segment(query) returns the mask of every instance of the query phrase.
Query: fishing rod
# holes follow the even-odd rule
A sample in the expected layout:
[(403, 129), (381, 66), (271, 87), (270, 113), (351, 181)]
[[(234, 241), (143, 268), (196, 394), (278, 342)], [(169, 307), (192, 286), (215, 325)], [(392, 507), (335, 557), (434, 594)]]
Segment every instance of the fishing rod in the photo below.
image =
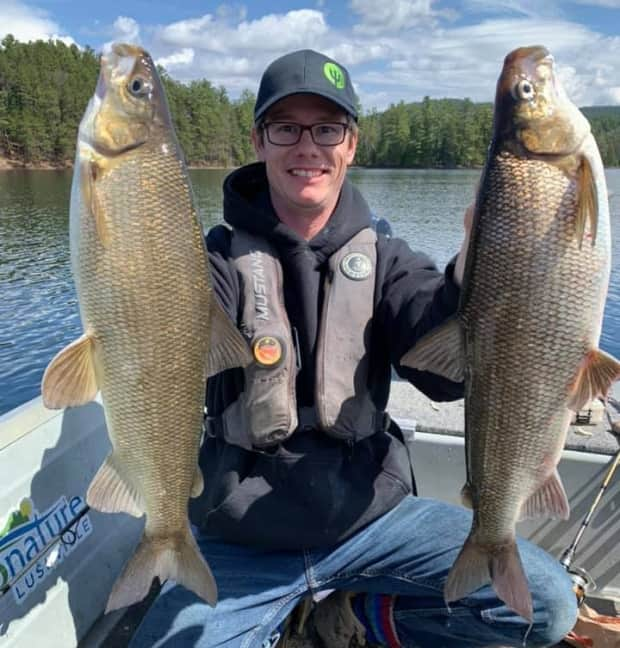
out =
[[(577, 547), (583, 536), (604, 493), (608, 487), (620, 462), (620, 447), (610, 462), (609, 467), (597, 494), (581, 524), (575, 537), (570, 545), (562, 554), (560, 562), (567, 571), (573, 582), (573, 586), (579, 605), (583, 603), (587, 593), (596, 587), (595, 582), (585, 569), (579, 568), (570, 569), (576, 553)], [(605, 411), (610, 426), (609, 430), (620, 445), (620, 420), (613, 421), (607, 405)], [(610, 399), (616, 405), (617, 401)]]

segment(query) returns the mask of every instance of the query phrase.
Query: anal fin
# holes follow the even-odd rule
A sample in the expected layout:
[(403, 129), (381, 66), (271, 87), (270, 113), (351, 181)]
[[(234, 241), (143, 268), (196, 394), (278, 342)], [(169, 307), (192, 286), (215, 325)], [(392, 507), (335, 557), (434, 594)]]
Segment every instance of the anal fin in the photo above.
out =
[(97, 394), (98, 388), (95, 370), (94, 351), (94, 337), (89, 334), (84, 334), (59, 352), (52, 360), (44, 372), (41, 388), (44, 405), (51, 409), (60, 409), (65, 407), (81, 405), (93, 400)]
[(572, 411), (580, 411), (587, 403), (596, 398), (606, 398), (612, 384), (620, 378), (620, 362), (608, 354), (598, 349), (592, 349), (584, 358), (573, 381), (568, 406)]
[(141, 517), (145, 511), (145, 504), (142, 498), (135, 488), (131, 487), (121, 476), (115, 464), (115, 455), (111, 453), (96, 474), (87, 491), (87, 504), (97, 510), (103, 512), (124, 512), (136, 517)]
[(248, 344), (243, 336), (220, 305), (213, 295), (211, 309), (211, 321), (209, 354), (207, 366), (209, 377), (224, 370), (236, 367), (244, 367), (250, 364), (253, 360)]
[(568, 520), (570, 513), (570, 508), (565, 490), (560, 477), (556, 469), (546, 481), (523, 504), (521, 508), (519, 520), (523, 520), (529, 518), (550, 517)]

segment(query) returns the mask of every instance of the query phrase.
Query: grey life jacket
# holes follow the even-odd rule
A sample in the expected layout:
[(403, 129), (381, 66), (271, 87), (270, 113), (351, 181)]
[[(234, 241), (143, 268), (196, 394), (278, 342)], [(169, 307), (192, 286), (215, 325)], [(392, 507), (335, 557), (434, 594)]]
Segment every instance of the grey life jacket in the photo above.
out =
[(373, 405), (368, 388), (369, 350), (376, 278), (376, 233), (369, 227), (359, 232), (329, 258), (316, 353), (314, 407), (298, 408), (296, 400), (297, 349), (284, 304), (283, 273), (281, 264), (274, 250), (267, 240), (236, 228), (233, 232), (231, 254), (239, 274), (243, 306), (241, 330), (250, 342), (255, 361), (245, 369), (245, 390), (219, 417), (207, 419), (207, 433), (221, 436), (228, 442), (248, 449), (266, 447), (283, 441), (299, 428), (318, 428), (333, 437), (351, 442), (364, 438), (389, 425), (389, 417)]

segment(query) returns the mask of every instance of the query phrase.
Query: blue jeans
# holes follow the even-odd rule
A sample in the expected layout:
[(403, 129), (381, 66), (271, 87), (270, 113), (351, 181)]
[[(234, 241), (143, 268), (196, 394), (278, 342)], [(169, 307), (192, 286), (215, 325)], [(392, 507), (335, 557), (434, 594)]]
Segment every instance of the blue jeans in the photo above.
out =
[[(335, 589), (398, 595), (394, 618), (400, 641), (404, 647), (463, 648), (470, 646), (522, 646), (528, 624), (499, 601), (488, 585), (446, 609), (443, 598), (443, 586), (449, 570), (470, 528), (471, 514), (465, 509), (434, 500), (408, 496), (395, 508), (346, 541), (328, 550), (268, 551), (199, 538), (199, 544), (213, 571), (219, 588), (219, 603), (212, 609), (183, 587), (167, 584), (145, 617), (131, 643), (131, 648), (164, 648), (198, 646), (202, 648), (269, 648), (277, 642), (276, 629), (304, 595)], [(534, 604), (534, 624), (527, 637), (527, 646), (543, 646), (555, 643), (574, 626), (577, 612), (570, 579), (555, 558), (526, 540), (519, 540), (519, 550), (527, 575)]]

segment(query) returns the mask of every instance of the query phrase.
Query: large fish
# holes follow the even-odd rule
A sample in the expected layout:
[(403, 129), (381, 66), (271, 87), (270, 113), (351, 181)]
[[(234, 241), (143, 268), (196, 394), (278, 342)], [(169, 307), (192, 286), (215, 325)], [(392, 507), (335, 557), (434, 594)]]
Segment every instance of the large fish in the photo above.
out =
[(70, 227), (72, 267), (78, 295), (84, 334), (54, 357), (43, 376), (42, 391), (45, 405), (54, 409), (90, 402), (100, 388), (113, 450), (89, 487), (86, 501), (97, 510), (147, 516), (143, 538), (114, 586), (106, 611), (132, 604), (146, 596), (153, 578), (173, 579), (214, 605), (217, 599), (217, 589), (211, 571), (200, 554), (188, 523), (188, 498), (202, 492), (203, 478), (197, 463), (207, 375), (231, 366), (247, 364), (251, 358), (245, 342), (218, 304), (211, 289), (206, 252), (187, 173), (171, 121), (164, 91), (151, 57), (139, 47), (118, 44), (103, 58), (97, 87), (80, 124), (71, 198)]
[(490, 582), (501, 600), (526, 619), (532, 620), (532, 600), (515, 541), (515, 525), (519, 519), (549, 515), (567, 519), (570, 510), (557, 467), (572, 414), (593, 398), (606, 395), (613, 381), (620, 377), (620, 363), (598, 349), (610, 267), (610, 227), (603, 165), (587, 119), (567, 98), (555, 74), (553, 58), (544, 47), (520, 48), (507, 55), (497, 87), (493, 137), (478, 191), (458, 316), (422, 339), (402, 360), (403, 364), (466, 381), (465, 414), (467, 480), (462, 497), (474, 510), (472, 529), (448, 577), (443, 594), (447, 602), (457, 600)]

